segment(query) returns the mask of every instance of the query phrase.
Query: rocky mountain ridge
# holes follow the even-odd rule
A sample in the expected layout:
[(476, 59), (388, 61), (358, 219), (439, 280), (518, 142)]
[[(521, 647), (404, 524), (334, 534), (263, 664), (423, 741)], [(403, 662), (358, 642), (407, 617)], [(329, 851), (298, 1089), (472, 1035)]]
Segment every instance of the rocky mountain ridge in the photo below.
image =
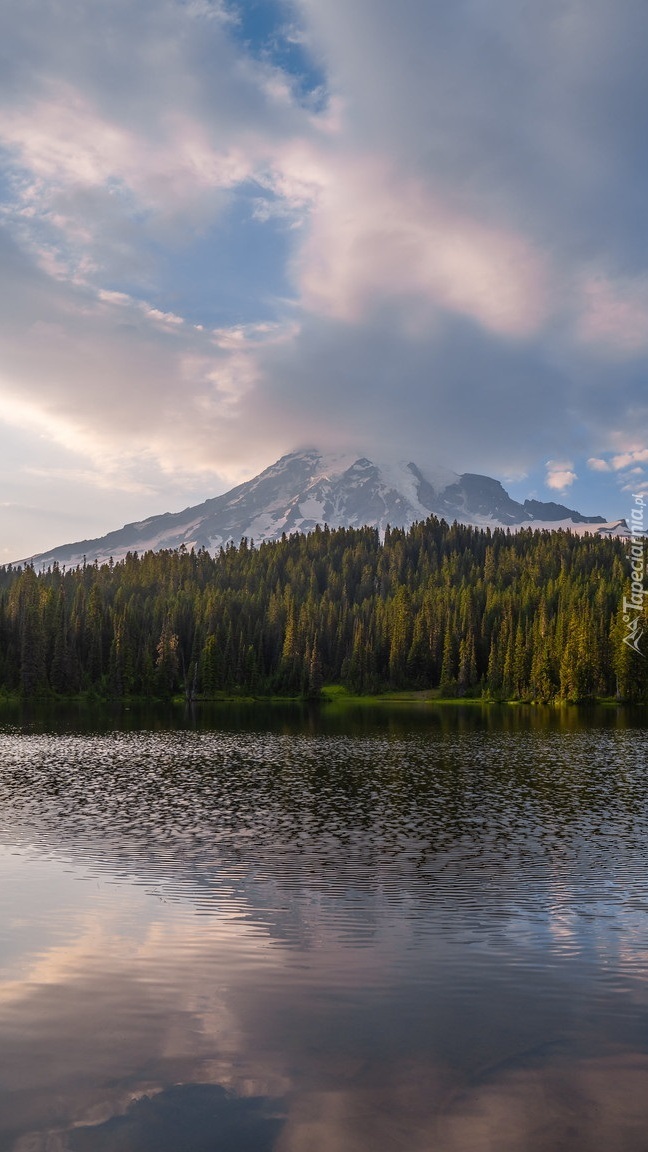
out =
[(421, 468), (412, 462), (375, 462), (363, 456), (325, 454), (313, 449), (287, 454), (257, 476), (226, 493), (176, 513), (167, 513), (136, 522), (99, 538), (71, 543), (28, 558), (38, 569), (56, 562), (62, 566), (122, 559), (128, 552), (179, 548), (206, 548), (211, 554), (230, 541), (237, 543), (244, 537), (257, 542), (280, 539), (283, 533), (314, 531), (316, 526), (343, 527), (373, 526), (383, 533), (387, 526), (406, 527), (431, 515), (480, 527), (539, 528), (564, 528), (581, 533), (587, 531), (609, 535), (623, 535), (627, 529), (624, 521), (606, 522), (603, 517), (587, 516), (558, 503), (525, 500), (523, 504), (512, 499), (497, 479), (472, 473), (459, 474), (443, 468)]

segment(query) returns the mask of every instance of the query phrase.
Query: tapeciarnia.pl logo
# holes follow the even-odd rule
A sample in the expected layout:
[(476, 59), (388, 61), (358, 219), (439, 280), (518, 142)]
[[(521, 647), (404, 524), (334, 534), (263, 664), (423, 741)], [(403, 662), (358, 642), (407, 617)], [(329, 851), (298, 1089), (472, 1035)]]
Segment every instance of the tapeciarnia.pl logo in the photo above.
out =
[(645, 587), (644, 524), (644, 512), (645, 502), (643, 494), (633, 494), (635, 505), (631, 511), (628, 543), (631, 574), (631, 584), (630, 597), (623, 596), (623, 620), (627, 627), (627, 632), (622, 642), (641, 656), (646, 656), (639, 645), (644, 631), (640, 628), (644, 605), (644, 597), (648, 591)]

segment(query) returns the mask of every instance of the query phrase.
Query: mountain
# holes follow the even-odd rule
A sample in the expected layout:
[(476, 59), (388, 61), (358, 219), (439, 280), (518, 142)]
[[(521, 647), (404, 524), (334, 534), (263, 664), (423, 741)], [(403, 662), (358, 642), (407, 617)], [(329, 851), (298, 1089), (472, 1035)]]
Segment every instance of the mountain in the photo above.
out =
[(602, 517), (588, 517), (557, 503), (527, 500), (522, 504), (512, 499), (497, 479), (470, 473), (459, 474), (439, 468), (420, 468), (413, 463), (376, 463), (364, 457), (320, 454), (316, 449), (288, 454), (251, 480), (222, 495), (180, 512), (154, 516), (98, 538), (69, 544), (29, 558), (38, 569), (56, 562), (65, 566), (122, 559), (127, 552), (202, 547), (213, 553), (229, 541), (239, 542), (243, 536), (256, 542), (279, 539), (283, 533), (312, 531), (318, 524), (333, 527), (375, 526), (382, 531), (388, 526), (406, 527), (431, 515), (483, 527), (568, 528), (573, 531), (618, 535), (627, 530), (624, 521), (606, 523)]

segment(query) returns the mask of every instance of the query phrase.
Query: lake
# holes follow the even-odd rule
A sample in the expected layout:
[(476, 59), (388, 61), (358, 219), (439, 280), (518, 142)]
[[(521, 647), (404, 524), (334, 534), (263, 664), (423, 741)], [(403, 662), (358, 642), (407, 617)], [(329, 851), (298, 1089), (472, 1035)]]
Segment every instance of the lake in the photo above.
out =
[(0, 724), (0, 1150), (10, 1152), (513, 1152), (644, 1152), (648, 1146), (648, 732), (645, 713), (612, 708), (593, 710), (465, 706), (239, 706), (176, 710), (2, 709)]

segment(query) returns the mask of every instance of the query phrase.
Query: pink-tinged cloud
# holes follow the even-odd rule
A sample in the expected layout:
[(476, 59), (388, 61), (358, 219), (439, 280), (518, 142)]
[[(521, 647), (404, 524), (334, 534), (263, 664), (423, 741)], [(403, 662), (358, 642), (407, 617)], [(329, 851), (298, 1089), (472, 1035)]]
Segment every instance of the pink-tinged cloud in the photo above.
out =
[(599, 273), (585, 278), (582, 288), (580, 311), (575, 332), (577, 340), (611, 358), (632, 358), (648, 352), (648, 275), (632, 278), (614, 279)]
[(628, 468), (636, 464), (648, 464), (648, 448), (634, 448), (616, 455), (612, 457), (611, 463), (613, 468), (618, 471)]
[(512, 230), (492, 225), (464, 213), (422, 183), (396, 171), (379, 158), (368, 155), (341, 154), (330, 161), (313, 204), (307, 237), (294, 262), (303, 305), (310, 311), (355, 323), (371, 312), (375, 306), (389, 300), (405, 306), (414, 336), (419, 328), (426, 331), (441, 311), (466, 316), (491, 333), (519, 340), (539, 331), (550, 312), (549, 269), (546, 257), (523, 236)]
[(570, 461), (564, 462), (549, 460), (546, 465), (547, 471), (545, 482), (547, 487), (556, 491), (564, 491), (577, 479), (577, 475), (573, 469), (573, 465)]

